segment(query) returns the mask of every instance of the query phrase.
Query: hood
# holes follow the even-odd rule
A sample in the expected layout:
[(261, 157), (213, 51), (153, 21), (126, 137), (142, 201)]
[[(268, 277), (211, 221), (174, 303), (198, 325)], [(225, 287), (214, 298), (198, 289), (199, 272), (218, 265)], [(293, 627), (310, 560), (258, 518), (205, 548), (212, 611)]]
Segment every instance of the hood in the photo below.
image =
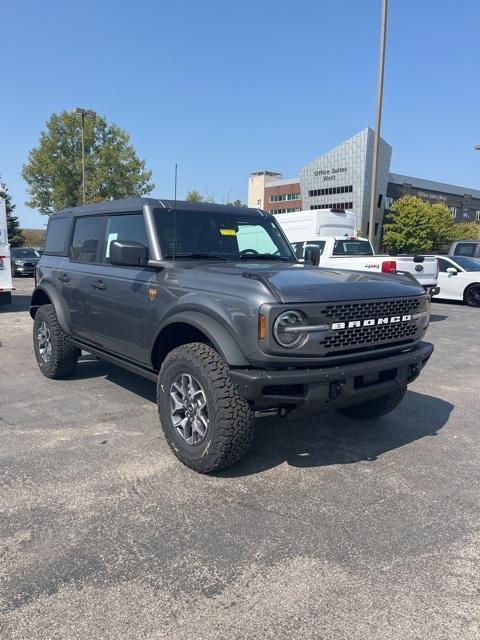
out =
[(193, 269), (227, 275), (252, 278), (264, 281), (280, 302), (293, 303), (372, 299), (379, 298), (389, 298), (422, 295), (424, 291), (420, 284), (415, 284), (409, 277), (368, 273), (357, 271), (312, 267), (301, 264), (288, 264), (244, 262), (240, 263), (220, 263), (197, 264)]

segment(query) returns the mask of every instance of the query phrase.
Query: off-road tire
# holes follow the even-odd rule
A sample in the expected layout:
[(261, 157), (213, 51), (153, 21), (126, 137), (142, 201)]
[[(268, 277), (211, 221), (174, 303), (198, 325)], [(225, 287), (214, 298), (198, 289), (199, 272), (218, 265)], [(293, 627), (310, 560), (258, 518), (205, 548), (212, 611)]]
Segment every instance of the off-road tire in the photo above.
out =
[(389, 394), (355, 405), (338, 410), (341, 414), (354, 419), (365, 420), (378, 418), (387, 414), (394, 410), (402, 400), (406, 392), (407, 387), (405, 386)]
[[(165, 437), (172, 451), (183, 464), (200, 473), (209, 473), (232, 465), (245, 455), (250, 447), (254, 434), (254, 413), (247, 401), (240, 397), (230, 377), (228, 366), (214, 349), (204, 343), (190, 343), (176, 348), (167, 355), (159, 372), (157, 390), (157, 401), (160, 420)], [(170, 389), (175, 379), (183, 373), (193, 376), (200, 383), (206, 396), (209, 420), (206, 434), (204, 440), (198, 444), (188, 444), (177, 431), (172, 420)]]
[[(75, 370), (81, 351), (72, 344), (71, 340), (61, 327), (58, 321), (54, 306), (50, 304), (40, 306), (35, 315), (33, 327), (33, 340), (36, 359), (41, 372), (47, 377), (53, 379), (60, 379), (69, 377)], [(41, 357), (38, 336), (39, 330), (43, 322), (44, 322), (49, 331), (51, 346), (51, 354), (47, 362)]]
[(480, 307), (480, 284), (473, 284), (466, 288), (464, 295), (464, 301), (466, 305), (473, 307)]

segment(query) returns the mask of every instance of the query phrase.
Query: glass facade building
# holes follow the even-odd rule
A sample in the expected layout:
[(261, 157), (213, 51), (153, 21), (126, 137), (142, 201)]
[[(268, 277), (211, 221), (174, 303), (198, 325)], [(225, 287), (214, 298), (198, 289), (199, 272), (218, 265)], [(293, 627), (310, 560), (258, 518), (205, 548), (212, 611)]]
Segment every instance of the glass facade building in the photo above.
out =
[[(262, 208), (276, 214), (308, 209), (341, 208), (353, 210), (356, 218), (357, 229), (368, 235), (372, 174), (374, 132), (370, 128), (366, 128), (357, 134), (301, 168), (298, 177), (288, 180), (284, 179), (281, 174), (269, 171), (252, 172), (249, 177), (248, 205), (255, 208)], [(414, 195), (429, 202), (442, 202), (449, 207), (453, 217), (458, 222), (473, 220), (480, 221), (480, 190), (473, 189), (390, 173), (392, 147), (380, 138), (375, 221), (375, 236), (380, 239), (383, 220), (394, 200), (406, 194)]]

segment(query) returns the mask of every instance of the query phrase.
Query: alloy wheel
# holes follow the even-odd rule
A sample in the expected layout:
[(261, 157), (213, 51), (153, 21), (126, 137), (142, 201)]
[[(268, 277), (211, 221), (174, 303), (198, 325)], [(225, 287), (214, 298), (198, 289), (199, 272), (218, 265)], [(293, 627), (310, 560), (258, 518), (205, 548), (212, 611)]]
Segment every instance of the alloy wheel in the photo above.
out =
[(200, 444), (206, 437), (209, 423), (207, 401), (205, 393), (198, 380), (191, 375), (186, 373), (182, 373), (175, 378), (170, 389), (170, 398), (171, 418), (174, 426), (179, 434), (187, 444), (194, 445)]
[(480, 307), (480, 286), (473, 286), (468, 289), (465, 294), (465, 301), (469, 306)]
[(50, 331), (44, 320), (40, 325), (38, 330), (37, 337), (39, 353), (42, 359), (46, 363), (48, 363), (50, 359), (52, 351), (52, 347)]

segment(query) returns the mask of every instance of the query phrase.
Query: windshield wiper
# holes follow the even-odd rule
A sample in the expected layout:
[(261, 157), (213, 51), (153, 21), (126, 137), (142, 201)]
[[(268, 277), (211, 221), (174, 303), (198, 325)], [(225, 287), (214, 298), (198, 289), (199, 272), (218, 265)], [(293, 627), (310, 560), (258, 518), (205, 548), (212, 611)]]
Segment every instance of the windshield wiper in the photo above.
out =
[(219, 255), (206, 253), (176, 253), (174, 254), (170, 253), (163, 256), (166, 258), (181, 258), (204, 259), (215, 259), (223, 261), (229, 261), (232, 259), (227, 257)]
[(239, 256), (241, 260), (269, 260), (273, 261), (275, 260), (293, 262), (294, 260), (293, 258), (286, 256), (280, 256), (267, 253), (260, 253), (258, 254), (248, 254)]

